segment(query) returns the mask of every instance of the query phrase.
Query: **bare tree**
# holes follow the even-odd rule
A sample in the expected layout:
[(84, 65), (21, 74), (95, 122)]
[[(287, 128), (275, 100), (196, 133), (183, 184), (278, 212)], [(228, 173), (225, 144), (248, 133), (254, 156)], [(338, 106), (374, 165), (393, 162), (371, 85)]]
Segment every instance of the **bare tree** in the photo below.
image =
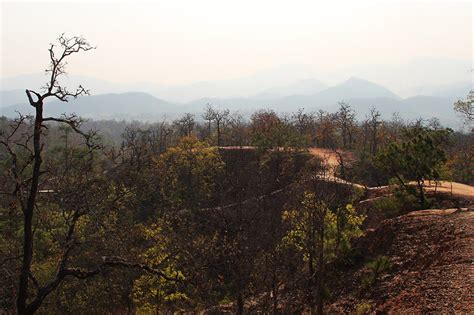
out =
[(190, 136), (195, 128), (196, 122), (194, 118), (194, 114), (186, 113), (180, 118), (174, 121), (173, 123), (177, 128), (180, 135), (181, 136)]
[(232, 144), (238, 146), (242, 147), (243, 145), (247, 144), (246, 140), (248, 131), (246, 127), (246, 123), (242, 115), (238, 113), (233, 113), (229, 118), (229, 122), (230, 128), (229, 137)]
[(344, 102), (339, 103), (340, 107), (337, 115), (337, 119), (341, 132), (343, 148), (344, 149), (352, 148), (353, 140), (353, 136), (352, 131), (354, 124), (355, 116), (355, 112), (351, 109), (350, 105)]
[[(166, 277), (159, 271), (138, 263), (131, 263), (119, 257), (103, 257), (100, 263), (89, 269), (68, 266), (76, 243), (75, 238), (76, 225), (80, 218), (86, 215), (91, 204), (86, 190), (90, 183), (84, 173), (91, 173), (94, 153), (99, 147), (96, 143), (97, 132), (85, 132), (81, 130), (82, 119), (74, 114), (57, 117), (45, 117), (43, 113), (46, 98), (56, 98), (63, 102), (89, 93), (81, 85), (74, 91), (70, 91), (59, 83), (59, 78), (65, 74), (66, 59), (73, 54), (94, 49), (83, 37), (67, 37), (63, 34), (58, 39), (58, 45), (51, 44), (49, 50), (50, 64), (46, 71), (49, 75), (49, 80), (40, 92), (25, 90), (30, 104), (36, 110), (33, 116), (21, 115), (10, 124), (8, 131), (0, 132), (0, 142), (9, 156), (9, 175), (13, 180), (5, 182), (0, 192), (15, 202), (22, 211), (23, 227), (23, 248), (20, 256), (21, 262), (16, 300), (18, 314), (32, 314), (37, 311), (47, 296), (57, 288), (67, 276), (82, 279), (89, 278), (101, 273), (106, 267), (119, 267), (136, 268)], [(55, 273), (49, 280), (38, 281), (33, 272), (32, 267), (34, 248), (34, 214), (41, 205), (39, 199), (44, 191), (40, 190), (47, 182), (54, 186), (54, 181), (63, 185), (56, 185), (57, 191), (44, 198), (54, 200), (62, 209), (66, 229), (62, 241)], [(84, 140), (84, 144), (87, 149), (81, 159), (80, 165), (67, 164), (69, 168), (76, 169), (76, 175), (65, 179), (61, 175), (54, 178), (45, 176), (53, 170), (43, 161), (46, 131), (49, 125), (66, 125), (72, 132)], [(94, 201), (96, 209), (104, 206), (105, 198), (98, 198)], [(64, 158), (69, 160), (69, 155)]]
[(142, 164), (149, 154), (150, 145), (149, 141), (150, 131), (149, 129), (142, 130), (141, 128), (132, 126), (127, 126), (124, 131), (123, 136), (122, 149), (129, 152), (129, 162), (131, 167), (134, 167), (137, 172), (141, 172), (140, 171), (143, 165)]
[(214, 119), (214, 109), (213, 109), (211, 104), (208, 103), (205, 108), (204, 111), (204, 115), (203, 113), (202, 117), (206, 122), (207, 120), (207, 136), (209, 137), (211, 136), (212, 122)]
[(316, 131), (315, 138), (316, 145), (327, 148), (331, 148), (336, 146), (336, 138), (335, 133), (337, 121), (337, 114), (331, 114), (322, 110), (319, 110), (316, 115), (316, 119), (315, 128)]
[(230, 113), (228, 109), (226, 110), (221, 110), (223, 111), (217, 110), (213, 110), (213, 121), (214, 119), (216, 125), (217, 139), (217, 146), (221, 146), (222, 138), (222, 132), (223, 130), (229, 122), (229, 115)]
[(163, 119), (159, 125), (158, 131), (159, 133), (159, 152), (160, 154), (167, 150), (168, 142), (168, 137), (172, 134), (172, 130), (171, 126), (167, 123), (166, 119)]
[(381, 114), (380, 113), (375, 107), (371, 107), (368, 120), (368, 124), (370, 129), (371, 147), (370, 146), (372, 157), (373, 155), (374, 157), (377, 152), (378, 148), (378, 129), (380, 124), (382, 123), (380, 119)]
[(291, 119), (293, 124), (298, 132), (300, 136), (306, 138), (308, 144), (312, 144), (312, 134), (314, 130), (315, 122), (315, 117), (314, 113), (305, 113), (304, 108), (299, 108), (294, 114), (293, 112)]
[(474, 90), (471, 90), (468, 95), (466, 100), (465, 101), (461, 100), (456, 101), (454, 104), (454, 110), (462, 116), (464, 121), (468, 124), (471, 123), (474, 119)]
[[(60, 85), (58, 79), (65, 74), (66, 58), (72, 54), (93, 49), (87, 41), (81, 37), (66, 38), (63, 33), (58, 39), (58, 47), (52, 43), (49, 49), (50, 64), (45, 72), (50, 74), (49, 80), (40, 93), (30, 90), (25, 90), (30, 105), (35, 108), (33, 134), (33, 148), (29, 150), (31, 162), (26, 165), (31, 165), (32, 171), (31, 178), (26, 180), (20, 177), (19, 173), (15, 174), (17, 185), (14, 194), (18, 197), (23, 213), (24, 222), (23, 227), (23, 247), (22, 264), (20, 272), (17, 300), (17, 310), (19, 314), (31, 314), (38, 308), (42, 301), (59, 283), (62, 275), (68, 271), (60, 267), (56, 279), (38, 291), (36, 298), (31, 303), (27, 304), (29, 280), (31, 276), (31, 268), (33, 253), (33, 217), (35, 209), (40, 179), (42, 175), (41, 165), (42, 165), (43, 138), (44, 123), (49, 122), (63, 123), (69, 125), (75, 132), (80, 134), (85, 138), (87, 143), (91, 145), (93, 134), (87, 134), (81, 131), (79, 127), (82, 121), (75, 115), (56, 117), (43, 117), (44, 102), (47, 98), (54, 97), (66, 103), (70, 97), (76, 98), (89, 92), (80, 85), (75, 91), (71, 91)], [(16, 155), (12, 146), (19, 144), (9, 142), (15, 130), (2, 143), (7, 149), (14, 160), (13, 168), (16, 169)], [(25, 119), (20, 116), (18, 123), (22, 123)]]

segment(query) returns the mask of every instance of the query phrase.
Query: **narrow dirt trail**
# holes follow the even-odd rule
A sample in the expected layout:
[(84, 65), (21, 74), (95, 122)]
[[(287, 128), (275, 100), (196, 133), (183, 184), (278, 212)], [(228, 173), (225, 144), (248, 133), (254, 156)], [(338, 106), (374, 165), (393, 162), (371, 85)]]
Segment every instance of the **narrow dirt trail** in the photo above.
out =
[[(425, 183), (425, 191), (435, 191), (445, 193), (450, 193), (455, 196), (465, 198), (474, 201), (474, 187), (456, 182), (442, 181), (436, 183), (433, 181)], [(333, 150), (321, 148), (310, 148), (309, 151), (311, 154), (320, 158), (327, 164), (329, 168), (333, 170), (339, 166), (339, 158), (338, 154), (350, 160), (353, 159), (352, 153), (339, 150), (336, 152)], [(373, 187), (367, 187), (360, 184), (347, 181), (334, 176), (325, 177), (328, 179), (343, 184), (352, 185), (355, 187), (362, 188), (373, 191), (386, 189), (389, 186)], [(409, 184), (415, 184), (413, 181)]]
[[(343, 272), (339, 284), (333, 283), (336, 287), (331, 304), (327, 306), (327, 313), (351, 314), (360, 303), (369, 303), (372, 312), (386, 314), (420, 314), (429, 313), (452, 314), (474, 314), (474, 211), (454, 209), (431, 209), (411, 212), (405, 215), (379, 222), (375, 228), (366, 230), (366, 234), (357, 242), (356, 247), (365, 260)], [(426, 182), (426, 190), (453, 194), (474, 204), (474, 187), (454, 182), (441, 181), (437, 184)], [(367, 288), (362, 288), (362, 282), (368, 271), (364, 264), (367, 260), (372, 260), (379, 256), (385, 256), (389, 259), (391, 267), (387, 272), (382, 274), (373, 285)], [(368, 187), (333, 176), (318, 175), (323, 179), (364, 189), (375, 192), (373, 199), (381, 198), (390, 192), (388, 186), (380, 187)], [(339, 164), (339, 154), (331, 150), (312, 148), (308, 152), (323, 159), (333, 171)], [(243, 149), (253, 149), (251, 146)]]
[(428, 191), (435, 191), (446, 193), (452, 193), (453, 195), (461, 197), (474, 201), (474, 187), (468, 185), (455, 182), (444, 181), (440, 181), (437, 185), (433, 182), (426, 184), (424, 188)]
[[(354, 157), (352, 153), (348, 151), (313, 147), (308, 149), (309, 153), (322, 159), (327, 166), (329, 174), (334, 174), (337, 167), (339, 166), (341, 157), (346, 161), (353, 161)], [(425, 183), (425, 191), (436, 191), (446, 193), (450, 193), (455, 196), (465, 198), (471, 201), (474, 201), (474, 187), (456, 182), (441, 181), (436, 184), (433, 182)], [(333, 175), (325, 175), (320, 178), (322, 179), (332, 181), (342, 184), (350, 185), (359, 188), (365, 189), (371, 191), (377, 191), (387, 189), (389, 186), (369, 187), (342, 179)], [(224, 146), (218, 148), (222, 150), (255, 150), (255, 147), (251, 146)], [(413, 181), (409, 184), (415, 184)]]
[[(446, 210), (430, 210), (414, 211), (402, 216), (384, 221), (374, 230), (369, 230), (359, 245), (365, 257), (388, 256), (393, 268), (372, 287), (366, 290), (360, 290), (360, 285), (366, 271), (363, 266), (344, 277), (352, 280), (350, 285), (345, 282), (339, 297), (331, 307), (330, 313), (349, 313), (354, 311), (356, 305), (363, 301), (368, 301), (376, 313), (401, 314), (447, 313), (474, 314), (474, 211), (451, 209)], [(447, 193), (466, 200), (472, 205), (474, 201), (474, 187), (456, 182), (441, 181), (425, 183), (425, 191)], [(331, 169), (335, 169), (339, 163), (339, 155), (333, 151), (314, 148), (309, 150), (310, 153), (323, 159)], [(365, 187), (359, 184), (349, 182), (333, 176), (326, 179), (376, 192), (383, 193), (389, 187)], [(382, 198), (378, 196), (372, 199)]]

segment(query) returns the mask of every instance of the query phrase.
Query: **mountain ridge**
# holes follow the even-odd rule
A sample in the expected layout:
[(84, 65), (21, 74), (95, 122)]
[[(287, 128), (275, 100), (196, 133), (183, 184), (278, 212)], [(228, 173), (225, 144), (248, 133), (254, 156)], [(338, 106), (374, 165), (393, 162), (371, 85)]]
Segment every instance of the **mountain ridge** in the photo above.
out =
[[(286, 87), (290, 90), (299, 90), (308, 93), (281, 96), (261, 93), (248, 97), (223, 98), (219, 97), (206, 97), (180, 103), (159, 98), (147, 92), (133, 91), (97, 94), (92, 96), (82, 97), (65, 104), (57, 101), (50, 101), (44, 109), (52, 114), (60, 114), (66, 110), (91, 118), (111, 118), (118, 117), (122, 118), (151, 119), (167, 114), (172, 116), (176, 116), (184, 112), (199, 113), (209, 103), (216, 107), (225, 108), (247, 114), (255, 110), (263, 108), (269, 108), (282, 112), (291, 112), (302, 107), (310, 111), (321, 109), (333, 112), (337, 111), (338, 103), (342, 101), (349, 103), (356, 112), (359, 119), (367, 115), (373, 105), (387, 118), (395, 112), (399, 112), (404, 118), (413, 119), (420, 117), (437, 117), (443, 122), (450, 125), (456, 124), (457, 119), (452, 108), (452, 104), (457, 98), (453, 96), (449, 97), (428, 95), (418, 95), (406, 98), (402, 98), (382, 85), (357, 77), (353, 76), (348, 79), (336, 85), (317, 91), (324, 84), (315, 79), (302, 80)], [(0, 115), (15, 116), (17, 111), (32, 113), (32, 109), (27, 103), (24, 91), (19, 89), (10, 91), (0, 91)], [(12, 101), (22, 101), (15, 104), (6, 105)], [(311, 93), (313, 86), (317, 92)]]

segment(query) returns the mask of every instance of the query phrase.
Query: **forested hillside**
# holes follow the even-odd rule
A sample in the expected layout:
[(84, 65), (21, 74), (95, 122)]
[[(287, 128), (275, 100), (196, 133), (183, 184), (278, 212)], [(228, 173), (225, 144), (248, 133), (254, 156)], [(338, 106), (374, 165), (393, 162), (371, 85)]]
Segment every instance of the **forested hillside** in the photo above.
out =
[[(350, 104), (341, 102), (335, 112), (297, 110), (290, 114), (281, 114), (270, 109), (255, 111), (248, 120), (236, 113), (208, 105), (199, 116), (184, 113), (177, 119), (147, 123), (120, 121), (85, 121), (75, 114), (45, 115), (48, 98), (63, 102), (87, 94), (86, 88), (68, 90), (58, 82), (69, 55), (94, 49), (82, 38), (60, 36), (58, 46), (50, 46), (50, 80), (43, 90), (26, 90), (25, 96), (35, 114), (0, 119), (0, 313), (38, 314), (162, 314), (190, 312), (204, 314), (279, 314), (343, 312), (455, 310), (472, 313), (472, 305), (451, 302), (456, 291), (464, 299), (470, 295), (461, 283), (466, 275), (464, 268), (472, 250), (472, 233), (464, 220), (472, 221), (473, 150), (472, 115), (472, 94), (453, 105), (468, 127), (460, 131), (444, 128), (437, 119), (406, 121), (396, 115), (390, 120), (384, 120), (375, 106), (364, 119), (358, 119)], [(400, 284), (425, 269), (430, 273), (418, 275), (419, 283), (409, 282), (408, 286), (430, 303), (451, 303), (449, 308), (419, 309), (406, 295), (408, 289)], [(424, 296), (417, 285), (435, 291), (450, 263), (458, 275), (450, 279), (449, 292)], [(437, 233), (441, 234), (438, 245), (431, 242)], [(427, 224), (424, 214), (432, 216)], [(428, 209), (435, 212), (411, 212)], [(435, 263), (445, 264), (440, 270)]]

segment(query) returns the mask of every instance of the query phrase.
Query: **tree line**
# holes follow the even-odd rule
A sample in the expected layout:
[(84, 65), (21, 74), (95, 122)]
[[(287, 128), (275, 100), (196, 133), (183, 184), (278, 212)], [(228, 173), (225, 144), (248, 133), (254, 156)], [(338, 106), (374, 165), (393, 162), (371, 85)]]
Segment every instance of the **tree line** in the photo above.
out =
[[(21, 314), (44, 313), (136, 312), (155, 313), (205, 311), (210, 314), (230, 310), (238, 314), (262, 312), (276, 314), (308, 311), (322, 315), (325, 303), (331, 300), (332, 282), (340, 276), (340, 267), (354, 262), (353, 242), (363, 234), (362, 225), (366, 216), (355, 207), (364, 196), (363, 189), (329, 180), (336, 177), (368, 185), (385, 185), (392, 180), (417, 199), (421, 209), (431, 202), (424, 193), (424, 181), (446, 179), (472, 183), (472, 133), (454, 132), (441, 126), (437, 120), (405, 122), (396, 115), (389, 121), (383, 120), (375, 106), (364, 120), (358, 120), (350, 105), (342, 102), (337, 113), (297, 111), (286, 116), (270, 110), (258, 110), (249, 118), (208, 105), (200, 118), (188, 113), (171, 122), (144, 123), (86, 122), (76, 115), (44, 116), (47, 97), (63, 101), (89, 93), (82, 86), (72, 92), (59, 84), (68, 56), (94, 48), (81, 37), (68, 38), (62, 35), (56, 45), (50, 45), (50, 78), (42, 93), (27, 89), (26, 97), (35, 109), (35, 115), (0, 120), (0, 227), (1, 234), (0, 309)], [(336, 170), (307, 151), (311, 147), (329, 148), (335, 152), (351, 151), (356, 158), (345, 162), (342, 154)], [(101, 124), (101, 131), (88, 129)]]

